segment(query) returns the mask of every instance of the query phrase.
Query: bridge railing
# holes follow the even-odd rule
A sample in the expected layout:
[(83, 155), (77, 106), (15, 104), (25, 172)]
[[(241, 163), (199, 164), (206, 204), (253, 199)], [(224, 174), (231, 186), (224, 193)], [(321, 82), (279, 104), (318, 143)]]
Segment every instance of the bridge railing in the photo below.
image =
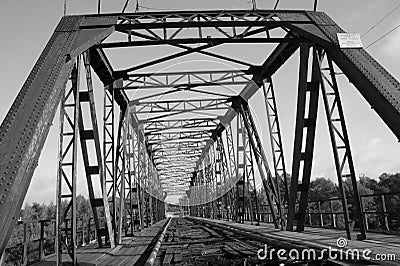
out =
[[(362, 208), (362, 212), (364, 216), (366, 230), (372, 232), (400, 233), (400, 212), (393, 209), (400, 207), (400, 192), (394, 192), (392, 193), (382, 193), (361, 195)], [(344, 229), (344, 213), (342, 207), (341, 200), (338, 196), (334, 198), (314, 200), (309, 200), (306, 218), (306, 225), (313, 227), (333, 228), (338, 229)], [(267, 205), (263, 204), (260, 210), (261, 222), (272, 223), (272, 216)], [(354, 211), (352, 207), (352, 197), (347, 198), (350, 218), (354, 222), (350, 225), (357, 230), (358, 226), (354, 221)]]
[[(55, 253), (55, 243), (56, 223), (55, 219), (46, 219), (42, 220), (19, 220), (14, 229), (9, 242), (5, 250), (4, 265), (28, 265), (39, 261)], [(82, 217), (78, 219), (77, 234), (77, 245), (82, 246), (96, 240), (96, 231), (92, 217)]]

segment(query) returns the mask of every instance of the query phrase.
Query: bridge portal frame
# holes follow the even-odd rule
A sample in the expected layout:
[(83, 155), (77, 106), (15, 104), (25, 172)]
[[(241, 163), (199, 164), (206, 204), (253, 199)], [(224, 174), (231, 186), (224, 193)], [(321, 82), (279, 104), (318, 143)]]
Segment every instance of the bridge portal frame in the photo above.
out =
[[(89, 15), (63, 17), (18, 95), (0, 128), (0, 145), (1, 149), (0, 174), (2, 180), (9, 180), (0, 184), (1, 197), (0, 208), (0, 251), (3, 251), (16, 221), (58, 105), (62, 98), (63, 90), (72, 70), (76, 58), (86, 50), (90, 58), (90, 65), (106, 87), (119, 79), (128, 79), (132, 72), (192, 53), (198, 53), (246, 66), (246, 73), (251, 74), (254, 82), (248, 83), (239, 95), (246, 103), (259, 88), (265, 78), (269, 78), (300, 48), (310, 44), (325, 52), (328, 56), (343, 72), (396, 136), (400, 139), (400, 107), (399, 82), (392, 76), (363, 49), (339, 49), (336, 33), (345, 32), (323, 12), (300, 11), (240, 10), (235, 11), (195, 11)], [(103, 50), (120, 47), (167, 44), (184, 50), (184, 51), (125, 69), (114, 71)], [(255, 66), (245, 62), (206, 51), (208, 49), (226, 43), (280, 43), (261, 66)], [(217, 135), (224, 131), (237, 114), (233, 109), (229, 109), (214, 131)], [(129, 100), (124, 90), (112, 90), (114, 100), (123, 111), (127, 108)], [(119, 42), (103, 42), (112, 32), (119, 32), (127, 36), (127, 41)], [(201, 158), (202, 160), (215, 141), (212, 137), (203, 148)], [(354, 171), (350, 171), (355, 196), (354, 201), (359, 209)], [(183, 28), (194, 29), (196, 33), (189, 38), (181, 35)], [(287, 32), (286, 36), (272, 37), (275, 28), (280, 28)], [(205, 28), (214, 29), (215, 36), (205, 36)], [(331, 138), (333, 120), (328, 116)], [(349, 151), (346, 158), (349, 165), (353, 164)], [(204, 43), (195, 48), (189, 46), (194, 43)], [(261, 33), (267, 34), (261, 38), (253, 37)], [(290, 195), (298, 192), (291, 186)], [(288, 219), (288, 224), (294, 223), (294, 217)], [(347, 132), (341, 123), (343, 134)], [(293, 196), (289, 205), (293, 206)], [(335, 87), (335, 96), (339, 97)], [(337, 170), (337, 161), (335, 156), (335, 164)], [(326, 104), (326, 93), (323, 98)], [(349, 148), (348, 141), (344, 144)], [(341, 172), (337, 177), (343, 177)], [(147, 146), (145, 151), (150, 152)]]

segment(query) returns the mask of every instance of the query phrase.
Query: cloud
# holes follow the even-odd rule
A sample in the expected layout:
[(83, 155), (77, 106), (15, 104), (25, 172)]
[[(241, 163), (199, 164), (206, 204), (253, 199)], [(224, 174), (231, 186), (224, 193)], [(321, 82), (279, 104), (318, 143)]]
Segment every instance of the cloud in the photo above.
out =
[(398, 161), (393, 159), (400, 156), (400, 152), (397, 145), (393, 145), (390, 141), (386, 141), (382, 139), (378, 138), (374, 138), (367, 142), (365, 146), (354, 155), (354, 160), (356, 164), (356, 171), (358, 175), (362, 173), (373, 178), (377, 178), (381, 173), (386, 172), (398, 172), (400, 168), (400, 165)]
[(380, 144), (381, 146), (382, 140), (379, 138), (374, 138), (370, 140), (368, 144), (368, 146), (373, 148), (374, 147), (378, 147), (379, 149)]
[[(388, 56), (396, 57), (400, 57), (400, 51), (399, 47), (400, 41), (400, 27), (399, 27), (396, 29), (385, 38), (383, 39), (384, 43), (381, 49), (381, 52)], [(400, 25), (400, 24), (396, 24), (399, 25)]]

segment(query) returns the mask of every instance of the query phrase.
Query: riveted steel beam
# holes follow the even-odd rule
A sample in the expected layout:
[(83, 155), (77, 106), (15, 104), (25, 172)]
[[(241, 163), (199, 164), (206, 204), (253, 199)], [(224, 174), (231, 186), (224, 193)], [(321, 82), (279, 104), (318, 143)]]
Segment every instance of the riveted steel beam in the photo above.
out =
[(0, 219), (2, 226), (0, 230), (0, 253), (4, 250), (18, 216), (45, 141), (58, 105), (61, 99), (63, 90), (73, 66), (73, 58), (80, 54), (100, 40), (112, 33), (113, 27), (109, 25), (117, 22), (114, 18), (108, 20), (102, 29), (86, 30), (84, 36), (80, 27), (84, 20), (84, 16), (69, 16), (62, 18), (56, 29), (31, 72), (8, 113), (0, 128), (0, 161), (1, 177), (10, 181), (0, 185), (2, 197), (0, 201)]

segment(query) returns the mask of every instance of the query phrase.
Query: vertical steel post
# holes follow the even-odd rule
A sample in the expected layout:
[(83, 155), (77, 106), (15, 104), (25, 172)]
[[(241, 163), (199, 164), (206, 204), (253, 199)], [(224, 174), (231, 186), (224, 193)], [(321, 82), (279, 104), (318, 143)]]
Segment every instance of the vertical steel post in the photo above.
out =
[(223, 193), (222, 191), (223, 169), (223, 157), (222, 153), (223, 145), (221, 137), (217, 136), (216, 141), (216, 145), (215, 149), (216, 149), (214, 158), (215, 172), (215, 204), (216, 218), (218, 219), (222, 219), (222, 197)]
[(108, 202), (110, 206), (112, 227), (114, 231), (113, 237), (116, 238), (116, 202), (114, 201), (115, 197), (116, 190), (114, 164), (115, 160), (114, 135), (114, 92), (113, 85), (115, 84), (111, 84), (106, 86), (104, 92), (104, 113), (103, 120), (104, 124), (103, 129), (103, 159), (104, 173), (103, 175), (105, 179), (105, 188), (107, 195)]
[(114, 189), (116, 190), (114, 193), (115, 197), (113, 200), (115, 203), (116, 210), (115, 211), (115, 224), (116, 226), (114, 231), (116, 244), (121, 243), (122, 239), (123, 218), (124, 214), (125, 188), (125, 152), (124, 154), (125, 140), (125, 111), (127, 110), (121, 110), (119, 117), (117, 140), (116, 152), (114, 170), (114, 181), (115, 185)]
[(138, 133), (138, 174), (137, 178), (138, 190), (138, 197), (137, 202), (138, 200), (139, 211), (140, 229), (143, 230), (144, 228), (144, 210), (145, 212), (144, 205), (144, 179), (145, 173), (144, 154), (145, 150), (144, 143), (144, 136), (142, 136), (139, 132), (141, 128), (139, 128), (143, 125), (138, 125), (137, 131)]
[[(311, 81), (307, 82), (309, 55), (310, 48), (308, 44), (300, 44), (300, 62), (299, 73), (298, 96), (296, 120), (292, 170), (288, 210), (288, 221), (287, 230), (293, 230), (294, 222), (297, 219), (297, 231), (303, 231), (304, 227), (307, 208), (310, 179), (313, 158), (317, 113), (318, 109), (319, 87), (320, 82), (319, 77), (319, 69), (315, 47), (312, 67)], [(300, 198), (298, 212), (296, 213), (297, 192), (300, 192)], [(303, 135), (305, 128), (306, 130), (304, 141)], [(301, 183), (298, 182), (301, 175)], [(308, 112), (305, 111), (308, 106)], [(303, 144), (305, 140), (304, 151)], [(302, 173), (300, 173), (302, 165)]]
[(123, 146), (124, 160), (125, 169), (124, 170), (124, 178), (122, 182), (124, 182), (124, 193), (123, 191), (124, 197), (124, 210), (125, 224), (124, 222), (125, 235), (132, 235), (134, 231), (128, 232), (131, 228), (132, 222), (132, 206), (131, 183), (131, 146), (132, 142), (129, 124), (128, 119), (129, 121), (129, 113), (128, 111), (125, 113), (123, 141), (124, 140)]
[(46, 221), (43, 220), (39, 221), (40, 225), (40, 230), (39, 247), (39, 260), (42, 260), (42, 258), (44, 255), (44, 228), (45, 222)]
[(382, 229), (386, 231), (387, 231), (391, 230), (389, 229), (388, 216), (386, 205), (385, 199), (385, 195), (381, 195), (382, 212), (383, 218), (383, 226), (382, 224), (383, 228)]
[(320, 225), (322, 228), (324, 225), (323, 216), (321, 206), (321, 201), (318, 201), (317, 203), (319, 215)]
[(229, 177), (228, 181), (228, 185), (229, 189), (227, 193), (227, 205), (229, 206), (228, 211), (228, 220), (230, 219), (232, 220), (236, 220), (235, 215), (236, 211), (235, 192), (235, 187), (234, 185), (237, 180), (237, 172), (238, 170), (237, 165), (237, 161), (233, 136), (232, 130), (232, 126), (230, 123), (229, 125), (225, 130), (225, 134), (227, 142), (227, 157), (228, 157), (227, 161)]
[[(63, 246), (66, 249), (72, 261), (73, 265), (77, 265), (76, 242), (76, 227), (77, 223), (76, 214), (76, 186), (77, 164), (77, 152), (79, 136), (79, 129), (80, 107), (79, 96), (80, 66), (80, 57), (78, 57), (71, 73), (71, 89), (65, 91), (61, 102), (60, 113), (60, 127), (59, 150), (57, 184), (57, 188), (56, 221), (57, 225), (56, 238), (56, 247), (57, 265), (62, 265), (62, 258)], [(64, 210), (62, 207), (62, 199), (69, 199), (68, 204)], [(62, 226), (62, 222), (70, 218), (70, 228), (66, 222), (64, 229)], [(65, 231), (65, 237), (63, 233)]]
[[(95, 106), (91, 73), (89, 52), (88, 51), (83, 54), (84, 67), (85, 66), (87, 90), (80, 90), (79, 93), (80, 94), (79, 129), (82, 157), (84, 165), (90, 203), (92, 208), (94, 224), (97, 232), (97, 240), (100, 247), (104, 245), (102, 238), (104, 236), (112, 241), (109, 242), (113, 248), (114, 244), (112, 240), (112, 226), (109, 208), (105, 190), (105, 182), (103, 174), (103, 161), (101, 151), (100, 137), (97, 122), (97, 118)], [(85, 126), (83, 116), (83, 110), (88, 110), (81, 107), (85, 103), (89, 107), (90, 117), (90, 122)], [(104, 211), (105, 219), (105, 228), (101, 228), (99, 217), (101, 212), (97, 209), (101, 207)], [(100, 184), (101, 190), (100, 197), (95, 197), (93, 182)], [(95, 160), (89, 158), (89, 154), (95, 154)]]
[(267, 118), (270, 140), (271, 144), (273, 164), (275, 173), (275, 178), (278, 190), (280, 190), (281, 186), (280, 184), (283, 183), (285, 197), (283, 203), (287, 203), (289, 195), (288, 188), (286, 167), (284, 154), (279, 120), (274, 88), (272, 78), (269, 78), (269, 80), (264, 80), (262, 87), (264, 95), (265, 105), (267, 114)]
[(334, 228), (336, 228), (336, 214), (334, 213), (333, 200), (328, 201), (330, 202), (330, 206), (331, 216), (332, 221), (331, 226)]
[[(339, 93), (334, 67), (331, 59), (327, 56), (330, 80), (323, 74), (321, 67), (323, 58), (323, 54), (318, 56), (319, 73), (322, 79), (321, 86), (325, 109), (331, 141), (339, 187), (339, 191), (342, 199), (342, 204), (346, 225), (345, 224), (348, 239), (351, 239), (351, 230), (345, 191), (343, 185), (343, 178), (350, 178), (352, 183), (353, 195), (353, 205), (360, 230), (360, 234), (358, 238), (361, 240), (366, 239), (365, 222), (362, 212), (361, 201), (358, 188), (349, 140), (347, 129), (345, 122), (344, 114)], [(329, 88), (331, 89), (330, 91), (326, 90)], [(337, 142), (341, 143), (337, 146)], [(348, 173), (344, 173), (347, 169)]]
[(74, 265), (78, 264), (77, 263), (77, 256), (76, 252), (77, 244), (77, 235), (76, 237), (77, 229), (77, 224), (76, 201), (76, 190), (77, 168), (77, 152), (78, 148), (79, 128), (78, 123), (80, 116), (79, 88), (80, 76), (80, 61), (78, 57), (77, 66), (77, 75), (76, 80), (72, 81), (77, 83), (74, 85), (75, 91), (74, 90), (75, 96), (75, 100), (74, 123), (74, 137), (73, 150), (72, 181), (71, 183), (72, 187), (72, 198), (71, 200), (72, 204), (71, 208), (72, 208), (71, 218), (72, 232), (70, 248), (72, 255), (71, 257)]
[[(132, 205), (132, 222), (134, 227), (133, 231), (140, 231), (143, 227), (142, 215), (141, 190), (140, 178), (141, 172), (141, 146), (139, 130), (138, 125), (134, 125), (133, 123), (129, 122), (129, 127), (131, 128), (132, 146), (132, 152), (131, 163), (132, 165), (131, 176), (133, 176), (131, 192), (130, 193), (134, 202)], [(130, 107), (128, 113), (129, 118), (128, 121), (132, 121), (131, 109), (133, 113), (136, 107)]]
[(262, 181), (266, 194), (272, 217), (276, 228), (285, 228), (286, 224), (283, 218), (283, 212), (282, 205), (280, 201), (280, 197), (272, 177), (272, 175), (268, 165), (267, 159), (264, 152), (261, 141), (256, 128), (255, 123), (250, 111), (246, 102), (240, 100), (239, 106), (237, 107), (240, 114), (243, 118), (244, 125), (248, 135), (249, 141), (251, 145), (254, 157), (256, 161)]
[(220, 161), (221, 159), (221, 167), (220, 171), (222, 172), (221, 185), (220, 196), (220, 200), (221, 208), (220, 206), (221, 214), (221, 219), (224, 220), (228, 219), (228, 199), (229, 185), (227, 182), (230, 178), (230, 169), (228, 169), (225, 147), (222, 136), (218, 137), (219, 146), (219, 150), (218, 150)]
[[(78, 140), (80, 142), (90, 201), (93, 212), (99, 245), (102, 246), (102, 241), (101, 236), (108, 236), (112, 234), (111, 221), (109, 217), (109, 210), (104, 191), (104, 179), (102, 173), (102, 163), (99, 138), (94, 101), (89, 59), (87, 52), (83, 56), (86, 71), (87, 91), (80, 90), (80, 66), (81, 56), (79, 56), (71, 74), (71, 89), (65, 91), (61, 102), (60, 117), (59, 168), (57, 178), (57, 192), (56, 243), (57, 263), (61, 265), (63, 249), (66, 249), (72, 260), (73, 264), (77, 264), (76, 247), (78, 246), (77, 237), (76, 194), (77, 162), (77, 150)], [(102, 197), (98, 198), (94, 198), (93, 181), (93, 175), (98, 175), (99, 179), (96, 180), (101, 184), (102, 193)], [(83, 121), (82, 106), (84, 102), (88, 103), (90, 112), (90, 125), (85, 126)], [(96, 157), (96, 164), (91, 165), (89, 162), (89, 147), (88, 140), (94, 140), (94, 149)], [(106, 228), (102, 229), (99, 222), (97, 208), (102, 207), (106, 216)], [(63, 202), (64, 199), (69, 199), (67, 207)], [(110, 243), (113, 248), (113, 237), (110, 237)], [(65, 227), (62, 226), (64, 221)]]
[(245, 149), (243, 141), (244, 139), (243, 134), (245, 134), (245, 129), (243, 128), (243, 124), (240, 116), (237, 116), (237, 125), (236, 144), (237, 142), (236, 159), (236, 201), (235, 199), (236, 204), (235, 221), (243, 223), (244, 222), (245, 208), (244, 198), (245, 186)]
[(255, 221), (258, 226), (259, 220), (258, 215), (259, 213), (257, 196), (256, 189), (253, 159), (252, 154), (254, 153), (251, 146), (249, 141), (249, 137), (247, 133), (243, 128), (242, 140), (243, 144), (244, 154), (243, 153), (244, 159), (244, 170), (243, 174), (245, 183), (245, 191), (248, 196), (248, 201), (249, 205), (247, 207), (250, 220), (251, 224)]

